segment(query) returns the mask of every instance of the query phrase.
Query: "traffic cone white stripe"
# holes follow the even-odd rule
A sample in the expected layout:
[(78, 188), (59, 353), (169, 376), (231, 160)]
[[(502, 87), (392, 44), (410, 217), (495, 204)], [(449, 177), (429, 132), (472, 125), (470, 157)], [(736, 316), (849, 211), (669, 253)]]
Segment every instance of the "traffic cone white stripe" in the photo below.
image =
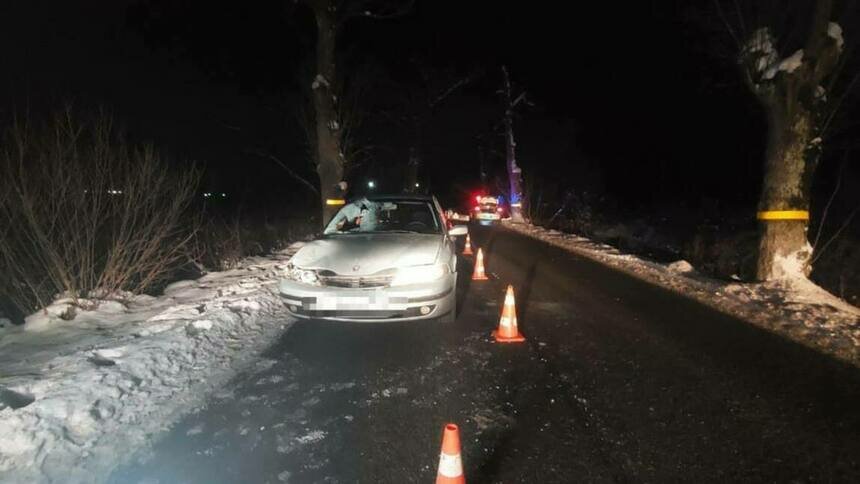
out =
[(464, 248), (463, 255), (473, 255), (473, 254), (470, 237), (469, 234), (467, 234)]
[(480, 247), (477, 252), (476, 261), (473, 274), (472, 276), (472, 280), (486, 280), (488, 279), (485, 273), (483, 257), (483, 253)]
[(506, 293), (504, 307), (499, 322), (499, 328), (492, 333), (497, 342), (504, 342), (509, 343), (525, 341), (524, 335), (520, 334), (517, 328), (517, 318), (514, 300), (513, 287), (509, 285)]
[(440, 453), (440, 458), (438, 470), (439, 475), (449, 478), (455, 478), (463, 475), (462, 460), (460, 455), (451, 455), (443, 453)]
[(465, 477), (463, 473), (463, 468), (461, 456), (461, 447), (460, 442), (459, 429), (457, 425), (449, 423), (444, 428), (438, 468), (436, 479), (436, 484), (465, 484)]

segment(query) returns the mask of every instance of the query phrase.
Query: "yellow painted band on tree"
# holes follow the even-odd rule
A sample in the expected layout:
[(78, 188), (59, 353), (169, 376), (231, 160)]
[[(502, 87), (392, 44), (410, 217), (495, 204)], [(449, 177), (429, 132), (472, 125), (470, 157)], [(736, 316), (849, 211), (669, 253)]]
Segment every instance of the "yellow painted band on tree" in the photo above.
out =
[(332, 206), (336, 206), (343, 205), (347, 202), (343, 199), (327, 199), (326, 201), (326, 205)]
[(758, 220), (763, 220), (767, 221), (774, 220), (794, 220), (809, 221), (809, 212), (805, 210), (771, 210), (769, 211), (762, 211), (758, 212), (757, 217)]

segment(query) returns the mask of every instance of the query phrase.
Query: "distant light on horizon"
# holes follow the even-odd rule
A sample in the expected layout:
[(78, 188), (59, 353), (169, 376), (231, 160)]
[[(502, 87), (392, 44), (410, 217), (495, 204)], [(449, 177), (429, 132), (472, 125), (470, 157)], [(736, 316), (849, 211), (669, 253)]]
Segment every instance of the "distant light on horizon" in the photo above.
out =
[(367, 184), (368, 188), (373, 189), (376, 187), (375, 181), (371, 180), (367, 182)]

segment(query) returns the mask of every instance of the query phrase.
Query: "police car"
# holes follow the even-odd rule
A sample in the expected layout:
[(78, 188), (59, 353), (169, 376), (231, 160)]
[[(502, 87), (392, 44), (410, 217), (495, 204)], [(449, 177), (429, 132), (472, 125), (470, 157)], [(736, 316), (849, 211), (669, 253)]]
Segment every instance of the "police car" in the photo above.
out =
[(499, 199), (497, 197), (489, 196), (476, 196), (476, 205), (474, 208), (474, 214), (473, 219), (483, 223), (491, 224), (500, 221), (502, 218), (503, 209), (499, 203)]

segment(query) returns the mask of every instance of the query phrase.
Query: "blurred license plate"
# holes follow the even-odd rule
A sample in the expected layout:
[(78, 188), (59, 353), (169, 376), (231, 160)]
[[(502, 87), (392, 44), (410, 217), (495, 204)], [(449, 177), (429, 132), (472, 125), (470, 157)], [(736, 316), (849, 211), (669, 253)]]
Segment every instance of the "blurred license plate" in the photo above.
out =
[(316, 308), (318, 310), (364, 309), (385, 309), (389, 306), (387, 298), (379, 296), (321, 296), (317, 297)]

